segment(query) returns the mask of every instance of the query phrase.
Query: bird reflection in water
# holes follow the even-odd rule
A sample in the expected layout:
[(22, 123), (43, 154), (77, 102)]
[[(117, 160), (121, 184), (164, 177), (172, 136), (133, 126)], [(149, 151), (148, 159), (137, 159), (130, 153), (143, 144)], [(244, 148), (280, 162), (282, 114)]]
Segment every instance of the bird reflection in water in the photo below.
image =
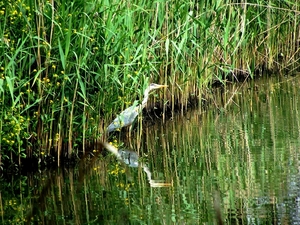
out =
[(137, 153), (133, 151), (129, 150), (121, 149), (119, 150), (113, 146), (106, 142), (103, 142), (102, 144), (104, 148), (105, 148), (109, 151), (116, 156), (119, 161), (129, 166), (130, 167), (136, 167), (141, 166), (146, 174), (151, 187), (167, 187), (172, 186), (172, 183), (167, 183), (162, 181), (154, 180), (152, 178), (152, 174), (148, 167), (142, 162), (139, 162), (139, 157)]

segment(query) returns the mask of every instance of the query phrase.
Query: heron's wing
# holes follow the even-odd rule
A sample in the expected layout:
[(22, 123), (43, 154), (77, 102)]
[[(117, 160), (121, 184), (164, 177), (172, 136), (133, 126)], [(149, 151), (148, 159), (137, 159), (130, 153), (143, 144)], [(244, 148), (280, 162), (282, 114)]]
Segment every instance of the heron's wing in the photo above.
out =
[(139, 113), (139, 109), (140, 107), (134, 104), (134, 105), (128, 108), (121, 112), (107, 128), (107, 132), (111, 132), (117, 129), (128, 126), (132, 124)]

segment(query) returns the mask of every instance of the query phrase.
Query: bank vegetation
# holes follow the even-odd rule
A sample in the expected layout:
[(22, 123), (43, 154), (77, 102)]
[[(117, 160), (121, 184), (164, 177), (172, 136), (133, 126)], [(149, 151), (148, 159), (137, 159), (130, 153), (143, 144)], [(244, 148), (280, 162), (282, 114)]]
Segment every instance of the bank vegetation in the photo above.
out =
[(71, 158), (87, 151), (87, 147), (103, 136), (105, 128), (120, 111), (131, 105), (136, 98), (141, 98), (143, 91), (150, 82), (169, 84), (168, 89), (155, 95), (150, 104), (158, 104), (164, 109), (174, 110), (179, 106), (183, 111), (188, 107), (191, 97), (201, 103), (203, 95), (217, 82), (225, 86), (228, 81), (238, 81), (267, 73), (288, 74), (297, 72), (299, 65), (299, 18), (300, 6), (297, 1), (267, 1), (259, 0), (243, 1), (225, 0), (187, 1), (103, 0), (99, 1), (33, 0), (1, 0), (0, 6), (0, 166), (20, 165), (24, 159), (41, 161), (57, 161), (61, 157)]

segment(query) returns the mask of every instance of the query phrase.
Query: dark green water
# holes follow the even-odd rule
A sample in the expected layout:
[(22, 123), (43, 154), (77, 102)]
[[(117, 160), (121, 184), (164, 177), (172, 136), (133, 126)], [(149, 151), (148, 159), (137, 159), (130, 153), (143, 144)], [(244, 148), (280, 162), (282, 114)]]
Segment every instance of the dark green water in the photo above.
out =
[(175, 116), (164, 123), (160, 122), (152, 126), (144, 127), (141, 141), (132, 140), (131, 144), (152, 173), (152, 180), (173, 184), (167, 187), (152, 187), (143, 168), (130, 168), (118, 163), (112, 155), (100, 157), (93, 163), (87, 163), (85, 170), (76, 168), (39, 172), (25, 176), (13, 176), (9, 179), (2, 179), (0, 186), (0, 224), (25, 224), (30, 214), (32, 224), (217, 224), (218, 212), (225, 224), (300, 224), (300, 163), (299, 159), (300, 145), (300, 78), (283, 77), (256, 81), (241, 85), (236, 84), (223, 90), (219, 89), (213, 91), (214, 100), (208, 110), (194, 110)]

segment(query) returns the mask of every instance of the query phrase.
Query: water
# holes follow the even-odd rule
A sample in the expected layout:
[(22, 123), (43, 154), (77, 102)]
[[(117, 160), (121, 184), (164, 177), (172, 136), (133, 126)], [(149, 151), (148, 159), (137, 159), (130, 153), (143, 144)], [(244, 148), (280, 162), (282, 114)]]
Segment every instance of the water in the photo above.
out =
[[(207, 110), (192, 110), (181, 115), (175, 115), (164, 123), (158, 121), (155, 125), (144, 127), (141, 141), (131, 140), (129, 145), (140, 155), (139, 167), (131, 167), (118, 163), (113, 155), (100, 156), (94, 161), (85, 161), (85, 166), (72, 169), (50, 170), (2, 179), (0, 197), (0, 224), (25, 224), (31, 217), (31, 224), (217, 224), (219, 216), (227, 224), (300, 224), (300, 163), (299, 159), (300, 135), (300, 103), (299, 99), (300, 79), (296, 77), (263, 79), (245, 84), (235, 84), (225, 89), (216, 89), (213, 94), (214, 98)], [(150, 182), (148, 175), (143, 168), (143, 164), (147, 166), (156, 185)]]

